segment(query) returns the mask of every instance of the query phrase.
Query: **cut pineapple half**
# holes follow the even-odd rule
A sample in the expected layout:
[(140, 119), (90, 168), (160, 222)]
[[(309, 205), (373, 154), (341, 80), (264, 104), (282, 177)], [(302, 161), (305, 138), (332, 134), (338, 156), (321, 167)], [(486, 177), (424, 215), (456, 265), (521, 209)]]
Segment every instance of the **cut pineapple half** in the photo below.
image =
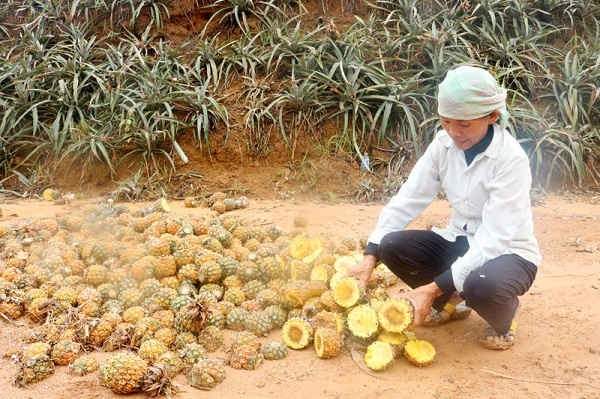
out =
[(323, 247), (320, 237), (312, 237), (310, 238), (304, 235), (299, 235), (292, 239), (289, 245), (289, 253), (293, 258), (301, 260), (305, 263), (310, 264), (321, 254)]
[(347, 320), (348, 328), (352, 334), (358, 338), (364, 339), (368, 339), (372, 337), (378, 332), (379, 324), (376, 312), (368, 305), (360, 305), (355, 307), (348, 313)]
[(423, 340), (410, 340), (405, 344), (404, 348), (404, 352), (405, 356), (410, 362), (419, 367), (423, 367), (431, 364), (435, 360), (436, 351), (433, 345), (427, 341)]
[(341, 306), (347, 308), (354, 306), (358, 301), (362, 295), (358, 280), (354, 278), (350, 277), (344, 277), (339, 280), (332, 289), (333, 289), (333, 296), (336, 303)]
[(336, 272), (341, 272), (345, 274), (349, 268), (353, 267), (361, 260), (363, 255), (357, 252), (350, 253), (352, 254), (339, 257), (334, 263), (334, 268)]
[(306, 321), (299, 318), (292, 318), (285, 322), (282, 328), (282, 338), (287, 346), (293, 349), (302, 349), (309, 345), (313, 337), (313, 327)]
[(394, 358), (394, 352), (391, 345), (389, 343), (380, 341), (375, 341), (368, 346), (364, 357), (365, 363), (369, 368), (375, 371), (379, 371), (384, 369), (389, 366), (392, 362)]
[(414, 313), (413, 305), (407, 299), (388, 299), (381, 304), (378, 311), (378, 318), (381, 325), (386, 331), (400, 333), (410, 326), (413, 321)]
[(318, 328), (315, 333), (314, 338), (314, 345), (315, 351), (318, 357), (324, 359), (331, 358), (336, 356), (340, 353), (342, 345), (342, 341), (341, 336), (335, 329), (329, 328)]

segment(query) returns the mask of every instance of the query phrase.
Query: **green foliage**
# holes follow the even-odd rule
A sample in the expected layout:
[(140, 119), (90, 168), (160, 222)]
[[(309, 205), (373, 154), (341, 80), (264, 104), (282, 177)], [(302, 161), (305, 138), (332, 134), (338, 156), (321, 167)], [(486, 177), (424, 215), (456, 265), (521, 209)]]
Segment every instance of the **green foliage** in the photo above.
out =
[[(124, 163), (141, 162), (144, 178), (171, 173), (189, 158), (180, 144), (185, 134), (191, 135), (199, 148), (207, 148), (217, 131), (225, 141), (231, 125), (242, 127), (246, 150), (254, 156), (267, 156), (275, 139), (287, 145), (292, 163), (297, 161), (298, 142), (308, 139), (327, 151), (345, 151), (359, 161), (365, 152), (372, 154), (374, 171), (383, 181), (385, 195), (395, 192), (405, 160), (420, 155), (438, 128), (435, 99), (437, 87), (450, 67), (467, 62), (488, 67), (509, 91), (509, 106), (512, 112), (511, 128), (531, 156), (533, 174), (540, 185), (565, 179), (575, 185), (600, 181), (600, 5), (595, 0), (492, 0), (470, 1), (412, 0), (371, 0), (351, 25), (338, 28), (335, 20), (311, 18), (300, 2), (286, 1), (223, 0), (195, 5), (212, 14), (200, 35), (180, 45), (163, 40), (171, 3), (166, 0), (7, 0), (0, 3), (0, 174), (3, 179), (12, 175), (30, 183), (39, 165), (49, 161), (78, 162), (84, 175), (93, 163), (113, 173)], [(374, 184), (370, 177), (363, 182), (361, 198), (373, 198)], [(336, 134), (322, 135), (324, 126), (337, 126)], [(222, 34), (207, 34), (218, 28)]]

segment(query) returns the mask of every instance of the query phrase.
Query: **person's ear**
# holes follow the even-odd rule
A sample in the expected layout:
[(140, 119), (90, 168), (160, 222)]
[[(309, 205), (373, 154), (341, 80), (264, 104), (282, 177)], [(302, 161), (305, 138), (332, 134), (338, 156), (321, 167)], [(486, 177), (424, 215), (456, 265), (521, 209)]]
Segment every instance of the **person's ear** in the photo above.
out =
[(488, 124), (491, 125), (498, 121), (498, 120), (500, 116), (500, 112), (499, 110), (495, 110), (489, 115)]

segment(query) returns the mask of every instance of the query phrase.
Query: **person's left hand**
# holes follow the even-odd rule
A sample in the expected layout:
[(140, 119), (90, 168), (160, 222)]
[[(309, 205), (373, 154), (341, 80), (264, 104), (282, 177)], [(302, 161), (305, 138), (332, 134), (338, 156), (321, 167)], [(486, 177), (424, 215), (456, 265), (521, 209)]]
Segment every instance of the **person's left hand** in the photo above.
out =
[(435, 282), (418, 287), (404, 294), (402, 296), (411, 301), (414, 307), (414, 315), (413, 326), (421, 325), (430, 312), (433, 303), (436, 298), (442, 294), (442, 292)]

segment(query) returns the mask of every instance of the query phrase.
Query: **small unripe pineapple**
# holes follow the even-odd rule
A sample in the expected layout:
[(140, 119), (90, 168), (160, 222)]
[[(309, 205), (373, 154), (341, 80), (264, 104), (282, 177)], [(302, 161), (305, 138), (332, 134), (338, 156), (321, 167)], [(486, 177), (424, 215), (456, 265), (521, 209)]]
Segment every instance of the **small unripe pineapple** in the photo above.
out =
[(149, 363), (153, 363), (163, 354), (168, 351), (168, 347), (164, 343), (157, 339), (149, 339), (141, 343), (138, 351), (138, 355)]
[(195, 363), (190, 372), (190, 385), (196, 388), (206, 390), (212, 389), (218, 384), (224, 381), (225, 377), (225, 368), (222, 361), (214, 359), (203, 359)]
[(69, 366), (69, 371), (74, 374), (81, 376), (94, 372), (99, 369), (99, 364), (95, 357), (88, 355), (83, 355), (72, 362)]
[(286, 344), (282, 341), (278, 341), (274, 340), (275, 341), (270, 341), (264, 344), (261, 349), (263, 355), (266, 360), (280, 360), (287, 357), (287, 348)]
[(54, 364), (48, 355), (38, 355), (29, 358), (21, 362), (19, 370), (13, 382), (18, 386), (23, 386), (32, 383), (39, 382), (54, 372)]
[(252, 345), (247, 344), (247, 345), (236, 346), (231, 350), (229, 358), (229, 364), (232, 368), (239, 369), (253, 370), (259, 367), (262, 362), (264, 358), (260, 350), (256, 348)]

